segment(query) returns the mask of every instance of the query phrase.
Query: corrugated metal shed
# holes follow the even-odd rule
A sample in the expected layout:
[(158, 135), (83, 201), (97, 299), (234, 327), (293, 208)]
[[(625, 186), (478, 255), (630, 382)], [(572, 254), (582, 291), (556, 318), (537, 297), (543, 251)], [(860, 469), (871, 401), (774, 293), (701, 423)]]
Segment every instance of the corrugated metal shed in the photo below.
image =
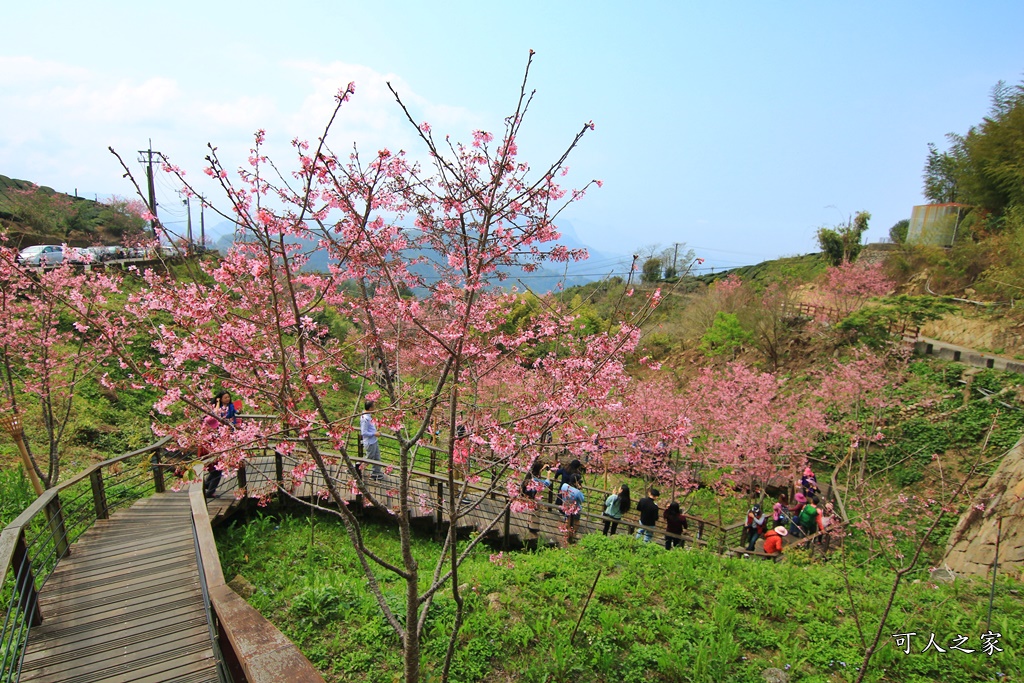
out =
[(956, 203), (922, 205), (913, 207), (907, 238), (907, 243), (947, 247), (952, 246), (961, 222), (969, 207), (965, 205)]

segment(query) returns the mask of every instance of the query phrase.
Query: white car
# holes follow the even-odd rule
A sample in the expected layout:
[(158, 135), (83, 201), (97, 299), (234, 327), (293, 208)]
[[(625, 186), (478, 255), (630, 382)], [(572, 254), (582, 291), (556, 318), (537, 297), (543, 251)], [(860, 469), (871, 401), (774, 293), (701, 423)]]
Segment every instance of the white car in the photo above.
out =
[(36, 245), (24, 249), (19, 253), (18, 260), (21, 264), (28, 266), (43, 267), (56, 265), (62, 263), (64, 259), (64, 248), (60, 245)]

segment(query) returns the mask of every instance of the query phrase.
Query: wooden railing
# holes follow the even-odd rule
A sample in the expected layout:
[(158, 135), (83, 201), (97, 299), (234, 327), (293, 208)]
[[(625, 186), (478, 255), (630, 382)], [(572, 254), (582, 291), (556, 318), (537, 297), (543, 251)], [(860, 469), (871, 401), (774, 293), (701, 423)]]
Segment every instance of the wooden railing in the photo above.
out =
[[(784, 312), (791, 315), (799, 315), (826, 320), (834, 324), (840, 322), (846, 314), (834, 307), (800, 302), (784, 304)], [(889, 325), (887, 330), (890, 335), (899, 337), (907, 341), (916, 341), (920, 334), (920, 326), (894, 322)]]
[(2, 579), (3, 623), (0, 635), (0, 682), (6, 683), (18, 680), (29, 628), (41, 624), (45, 617), (38, 604), (38, 592), (62, 559), (71, 553), (71, 546), (96, 520), (109, 518), (110, 513), (152, 493), (164, 491), (163, 470), (160, 465), (162, 450), (168, 439), (164, 438), (149, 446), (93, 465), (65, 482), (46, 491), (0, 533), (0, 575)]
[[(669, 533), (663, 528), (648, 528), (628, 519), (618, 520), (618, 525), (632, 534), (643, 528), (653, 532), (657, 541), (663, 542), (665, 536), (722, 553), (739, 546), (743, 533), (743, 522), (722, 524), (687, 514), (689, 528), (679, 535)], [(465, 487), (466, 495), (471, 500), (490, 499), (505, 511), (492, 529), (507, 545), (510, 535), (511, 517), (510, 500), (505, 483), (512, 476), (519, 482), (523, 473), (503, 469), (499, 463), (490, 463), (477, 459), (471, 470), (483, 476), (479, 482), (465, 482), (461, 471), (455, 476), (456, 486)], [(274, 458), (274, 473), (265, 473), (259, 468), (242, 464), (237, 473), (237, 488), (264, 491), (288, 490), (290, 466), (300, 457), (302, 440), (281, 438), (271, 442), (263, 455)], [(419, 443), (416, 447), (414, 476), (427, 481), (432, 492), (429, 503), (436, 526), (446, 524), (446, 488), (449, 484), (447, 466), (447, 450)], [(584, 486), (585, 502), (580, 512), (581, 520), (599, 530), (606, 519), (603, 514), (606, 491)], [(399, 461), (398, 442), (392, 435), (378, 434), (383, 467), (396, 467)], [(354, 430), (346, 445), (352, 461), (366, 473), (374, 462), (364, 457), (358, 434)], [(559, 516), (563, 515), (561, 507), (555, 503), (557, 492), (552, 487), (535, 499), (537, 507)], [(296, 450), (293, 456), (283, 456), (273, 448), (274, 441), (291, 441)], [(321, 451), (324, 456), (339, 455), (326, 448)], [(272, 419), (271, 416), (247, 416), (256, 419)], [(317, 442), (330, 443), (330, 439), (316, 438)], [(340, 483), (347, 489), (347, 480)], [(314, 481), (320, 474), (313, 474)]]
[(215, 622), (220, 650), (234, 683), (275, 683), (281, 681), (292, 683), (323, 683), (323, 678), (296, 646), (271, 623), (226, 584), (220, 562), (201, 485), (197, 483), (191, 486), (189, 493), (204, 588), (204, 594)]

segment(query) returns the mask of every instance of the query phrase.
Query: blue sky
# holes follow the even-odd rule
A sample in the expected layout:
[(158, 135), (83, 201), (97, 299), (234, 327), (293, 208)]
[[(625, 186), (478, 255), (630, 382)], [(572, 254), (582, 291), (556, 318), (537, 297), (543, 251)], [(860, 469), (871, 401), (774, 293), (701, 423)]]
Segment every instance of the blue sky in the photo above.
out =
[[(5, 37), (0, 53), (0, 173), (88, 196), (132, 193), (106, 146), (112, 145), (132, 161), (148, 142), (199, 178), (207, 141), (216, 145), (232, 167), (243, 161), (255, 129), (262, 128), (283, 156), (292, 137), (317, 138), (335, 90), (355, 80), (358, 93), (332, 133), (333, 148), (344, 153), (350, 146), (418, 149), (383, 84), (390, 79), (408, 99), (416, 117), (461, 140), (474, 128), (497, 130), (512, 107), (529, 49), (537, 52), (530, 85), (538, 91), (519, 148), (535, 167), (555, 158), (584, 121), (597, 125), (571, 160), (573, 185), (600, 178), (605, 186), (565, 213), (582, 240), (601, 250), (628, 254), (647, 244), (685, 242), (718, 268), (816, 250), (814, 232), (865, 208), (873, 214), (869, 239), (878, 240), (918, 202), (927, 144), (982, 121), (995, 81), (1019, 82), (1024, 74), (1024, 2), (877, 2), (637, 2), (275, 2), (77, 3), (40, 1), (5, 8)], [(183, 211), (165, 179), (158, 189), (167, 221), (183, 220)]]

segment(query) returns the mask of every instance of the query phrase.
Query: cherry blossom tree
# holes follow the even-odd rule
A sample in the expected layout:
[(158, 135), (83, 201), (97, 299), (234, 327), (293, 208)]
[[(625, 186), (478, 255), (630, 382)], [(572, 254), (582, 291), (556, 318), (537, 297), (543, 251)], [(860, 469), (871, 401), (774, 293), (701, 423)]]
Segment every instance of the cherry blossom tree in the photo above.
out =
[(839, 265), (828, 267), (822, 279), (823, 290), (821, 298), (823, 304), (835, 309), (840, 320), (861, 307), (870, 299), (884, 295), (892, 291), (895, 283), (885, 274), (883, 264), (879, 262), (870, 263), (861, 262), (844, 262)]
[[(436, 138), (430, 126), (417, 120), (394, 89), (396, 102), (417, 132), (428, 160), (422, 166), (402, 151), (382, 149), (372, 155), (333, 153), (327, 135), (356, 88), (352, 84), (338, 93), (336, 107), (323, 135), (312, 144), (295, 139), (296, 169), (285, 173), (264, 153), (264, 133), (258, 133), (246, 168), (230, 175), (212, 148), (205, 171), (220, 184), (239, 232), (235, 245), (221, 261), (191, 262), (196, 271), (189, 282), (147, 271), (145, 289), (131, 299), (130, 310), (153, 338), (160, 360), (136, 368), (145, 381), (165, 392), (154, 408), (162, 418), (156, 429), (173, 436), (181, 448), (216, 454), (222, 469), (238, 467), (250, 447), (288, 431), (299, 438), (279, 445), (303, 461), (296, 471), (318, 469), (345, 526), (381, 611), (402, 642), (406, 682), (420, 680), (421, 640), (430, 606), (440, 592), (450, 590), (457, 608), (441, 675), (446, 680), (464, 615), (458, 567), (480, 538), (460, 543), (456, 536), (469, 482), (488, 470), (480, 485), (507, 488), (515, 507), (528, 505), (518, 498), (521, 475), (540, 451), (541, 436), (558, 424), (568, 438), (582, 442), (586, 414), (616, 397), (628, 382), (621, 359), (634, 348), (640, 335), (634, 321), (622, 321), (608, 330), (581, 335), (571, 310), (552, 305), (538, 308), (528, 324), (507, 330), (501, 324), (517, 304), (516, 296), (497, 287), (519, 268), (529, 272), (544, 262), (583, 258), (585, 254), (558, 245), (554, 220), (566, 204), (581, 199), (597, 180), (569, 193), (560, 186), (568, 155), (594, 126), (587, 122), (555, 161), (537, 171), (517, 156), (520, 131), (533, 97), (524, 78), (516, 104), (500, 135), (475, 130), (468, 145)], [(433, 424), (446, 432), (447, 481), (443, 509), (448, 529), (440, 559), (426, 578), (412, 546), (412, 469), (418, 446)], [(397, 502), (390, 507), (367, 484), (347, 443), (358, 408), (332, 400), (342, 383), (354, 380), (379, 401), (378, 425), (397, 441), (398, 463), (391, 475)], [(392, 563), (366, 545), (358, 517), (344, 504), (343, 489), (357, 489), (367, 502), (391, 511), (402, 545), (401, 561)], [(212, 411), (206, 400), (219, 388), (228, 388), (269, 419), (202, 430), (199, 425)], [(401, 609), (386, 600), (380, 572), (396, 574), (405, 586)], [(331, 258), (330, 273), (304, 272), (310, 248), (326, 251)], [(333, 310), (352, 323), (347, 334), (335, 335), (322, 319)], [(164, 169), (180, 180), (186, 192), (195, 192), (181, 169), (169, 164)], [(330, 476), (335, 461), (343, 474)]]
[[(46, 443), (42, 454), (33, 452), (32, 443), (26, 442), (33, 469), (45, 487), (55, 486), (60, 476), (62, 446), (66, 445), (66, 431), (74, 414), (75, 399), (82, 382), (96, 375), (111, 360), (111, 348), (106, 339), (120, 318), (109, 310), (110, 299), (120, 290), (118, 274), (77, 268), (66, 262), (56, 268), (29, 272), (16, 261), (17, 250), (0, 245), (0, 358), (4, 392), (10, 409), (23, 413), (29, 412), (37, 415), (46, 435)], [(88, 321), (107, 321), (98, 327)]]
[(710, 467), (724, 471), (722, 482), (749, 485), (762, 485), (780, 474), (793, 479), (806, 462), (806, 456), (826, 427), (823, 415), (816, 407), (804, 404), (796, 393), (786, 390), (783, 379), (772, 373), (760, 372), (736, 361), (722, 368), (704, 367), (686, 390), (692, 405), (695, 454)]
[(893, 389), (902, 383), (908, 359), (907, 350), (903, 345), (893, 345), (886, 351), (880, 352), (864, 347), (854, 347), (846, 358), (835, 360), (816, 374), (817, 385), (810, 393), (811, 400), (816, 401), (826, 416), (829, 432), (840, 436), (847, 447), (843, 460), (849, 469), (859, 460), (857, 481), (864, 481), (869, 447), (884, 441), (885, 412), (893, 403)]
[(695, 487), (698, 483), (692, 479), (692, 470), (684, 466), (689, 460), (691, 426), (689, 402), (668, 374), (654, 374), (631, 382), (621, 396), (621, 400), (606, 407), (601, 432), (615, 437), (603, 439), (607, 450), (603, 454), (601, 465), (606, 471), (642, 477), (647, 480), (684, 491)]

